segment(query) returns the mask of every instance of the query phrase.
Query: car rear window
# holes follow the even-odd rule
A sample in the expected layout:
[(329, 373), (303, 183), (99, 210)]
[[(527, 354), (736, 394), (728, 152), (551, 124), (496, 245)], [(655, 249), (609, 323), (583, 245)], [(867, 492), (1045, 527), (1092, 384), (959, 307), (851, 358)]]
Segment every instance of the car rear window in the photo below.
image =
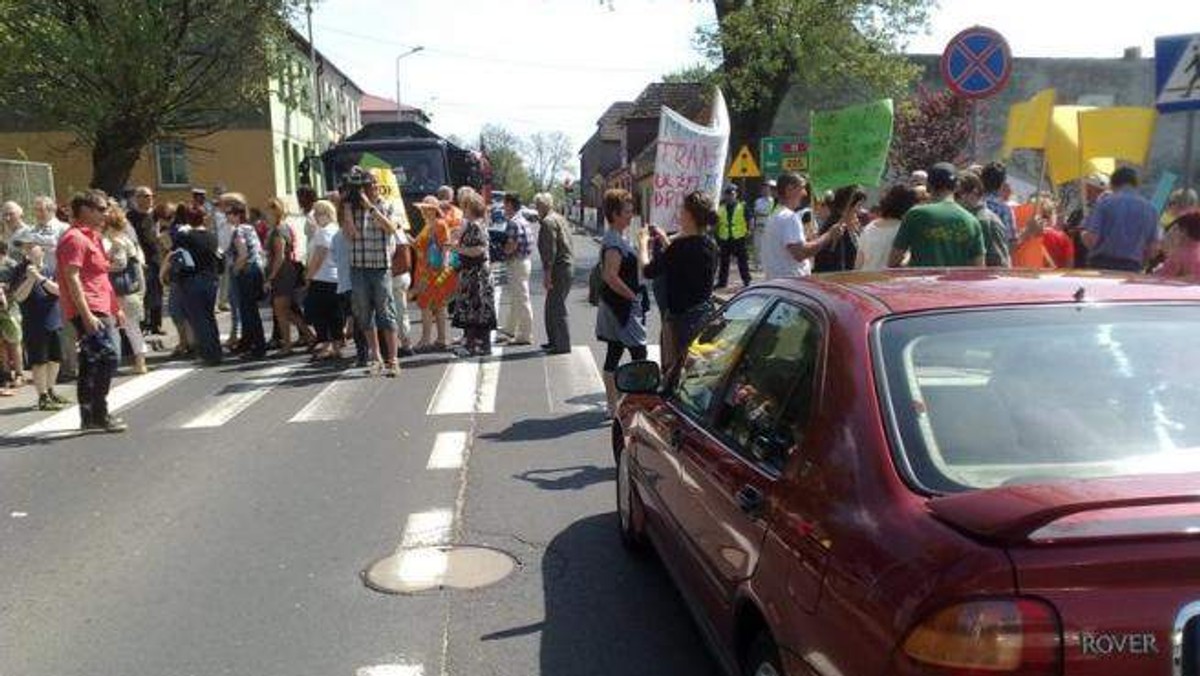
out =
[(953, 492), (1072, 478), (1088, 478), (1200, 471), (1200, 312), (1200, 305), (1183, 305), (1081, 305), (944, 313), (890, 319), (881, 324), (876, 345), (883, 403), (889, 414), (899, 464), (923, 490)]

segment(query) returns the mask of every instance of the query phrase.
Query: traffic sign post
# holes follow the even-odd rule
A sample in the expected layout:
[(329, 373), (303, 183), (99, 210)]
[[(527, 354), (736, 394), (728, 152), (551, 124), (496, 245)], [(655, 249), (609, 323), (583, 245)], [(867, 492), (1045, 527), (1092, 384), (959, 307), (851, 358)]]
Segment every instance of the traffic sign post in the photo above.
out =
[(1156, 88), (1156, 106), (1161, 113), (1187, 112), (1184, 150), (1184, 188), (1194, 187), (1194, 164), (1196, 111), (1200, 109), (1200, 34), (1158, 37), (1155, 42)]
[(1002, 35), (991, 28), (976, 26), (962, 31), (949, 42), (940, 60), (940, 68), (943, 79), (949, 88), (958, 96), (972, 100), (971, 111), (971, 133), (972, 159), (978, 159), (978, 108), (975, 101), (993, 96), (1006, 87), (1012, 74), (1012, 56), (1010, 47)]
[(785, 172), (806, 172), (808, 167), (807, 159), (808, 145), (802, 137), (796, 136), (763, 137), (760, 142), (760, 151), (761, 167), (763, 175), (770, 178), (775, 177)]

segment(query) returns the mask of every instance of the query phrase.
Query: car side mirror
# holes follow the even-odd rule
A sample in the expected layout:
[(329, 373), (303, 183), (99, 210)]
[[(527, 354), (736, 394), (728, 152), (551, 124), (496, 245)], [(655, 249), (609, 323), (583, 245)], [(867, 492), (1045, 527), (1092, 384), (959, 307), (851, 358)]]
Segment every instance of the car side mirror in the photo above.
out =
[(628, 363), (619, 367), (615, 374), (615, 381), (616, 387), (621, 393), (630, 394), (653, 394), (657, 393), (661, 384), (662, 374), (659, 366), (655, 361), (642, 360)]

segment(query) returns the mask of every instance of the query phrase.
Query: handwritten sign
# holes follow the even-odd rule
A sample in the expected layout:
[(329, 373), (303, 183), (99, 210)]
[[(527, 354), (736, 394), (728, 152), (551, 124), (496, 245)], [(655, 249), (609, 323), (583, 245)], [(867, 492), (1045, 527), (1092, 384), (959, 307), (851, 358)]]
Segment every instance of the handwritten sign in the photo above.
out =
[(715, 202), (719, 199), (729, 141), (729, 122), (723, 94), (717, 89), (713, 103), (712, 126), (703, 126), (695, 123), (664, 106), (661, 112), (649, 222), (662, 227), (669, 232), (677, 230), (679, 209), (687, 195), (698, 190), (710, 195)]
[(830, 111), (813, 112), (811, 122), (811, 134), (809, 154), (809, 167), (815, 188), (821, 192), (849, 185), (878, 186), (885, 171), (892, 135), (894, 113), (892, 99), (886, 99), (871, 103)]

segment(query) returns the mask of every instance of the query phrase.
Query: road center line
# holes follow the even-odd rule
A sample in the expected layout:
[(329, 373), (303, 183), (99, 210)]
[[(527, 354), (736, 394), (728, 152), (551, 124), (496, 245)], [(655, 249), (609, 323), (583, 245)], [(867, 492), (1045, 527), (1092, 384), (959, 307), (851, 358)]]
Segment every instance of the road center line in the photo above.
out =
[(451, 431), (449, 432), (442, 432), (437, 435), (431, 455), (427, 464), (427, 469), (433, 470), (461, 469), (466, 451), (468, 439), (468, 433), (460, 431)]
[[(110, 412), (115, 413), (125, 409), (149, 395), (171, 384), (193, 372), (195, 367), (169, 367), (156, 370), (144, 375), (136, 377), (112, 389), (108, 399)], [(25, 427), (12, 434), (13, 437), (26, 437), (78, 431), (80, 423), (80, 414), (78, 405), (74, 405), (38, 422)]]
[(495, 407), (499, 378), (502, 362), (503, 348), (493, 348), (493, 356), (485, 359), (482, 365), (482, 376), (479, 384), (478, 395), (475, 402), (474, 413), (495, 413)]
[(463, 414), (472, 412), (479, 378), (480, 365), (477, 360), (455, 362), (448, 365), (427, 409), (427, 415)]

